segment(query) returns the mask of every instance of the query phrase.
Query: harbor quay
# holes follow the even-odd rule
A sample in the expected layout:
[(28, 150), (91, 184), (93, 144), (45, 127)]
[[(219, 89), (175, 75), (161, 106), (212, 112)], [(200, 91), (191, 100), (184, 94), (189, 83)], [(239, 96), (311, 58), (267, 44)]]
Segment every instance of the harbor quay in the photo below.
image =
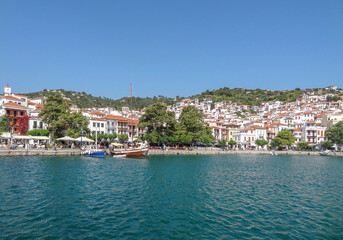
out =
[(15, 150), (9, 149), (5, 149), (7, 150), (0, 150), (0, 157), (11, 156), (66, 156), (81, 155), (81, 150), (77, 149), (57, 149), (59, 150), (50, 149), (44, 150), (46, 149), (13, 149)]
[[(157, 150), (154, 149), (149, 151), (149, 155), (270, 155), (271, 151), (245, 150), (247, 151), (239, 150), (223, 150), (219, 149), (203, 150), (168, 150), (164, 151), (159, 149)], [(272, 151), (275, 155), (299, 155), (297, 156), (305, 155), (303, 156), (308, 155), (319, 156), (320, 154), (319, 152), (311, 151)], [(343, 152), (335, 152), (334, 155), (337, 156), (343, 156)]]
[[(247, 151), (239, 150), (230, 150), (212, 149), (202, 150), (198, 149), (190, 150), (165, 150), (167, 151), (152, 149), (154, 150), (149, 150), (149, 155), (270, 155), (271, 151), (245, 150)], [(14, 149), (16, 150), (9, 149), (4, 150), (0, 150), (0, 157), (13, 156), (76, 156), (81, 155), (81, 150), (77, 149), (57, 149), (59, 150), (50, 149), (46, 150), (42, 149)], [(272, 151), (276, 155), (292, 155), (303, 156), (307, 155), (318, 156), (321, 154), (319, 152), (311, 151)], [(334, 152), (334, 156), (343, 156), (343, 152)], [(110, 155), (110, 151), (106, 151), (107, 154)]]

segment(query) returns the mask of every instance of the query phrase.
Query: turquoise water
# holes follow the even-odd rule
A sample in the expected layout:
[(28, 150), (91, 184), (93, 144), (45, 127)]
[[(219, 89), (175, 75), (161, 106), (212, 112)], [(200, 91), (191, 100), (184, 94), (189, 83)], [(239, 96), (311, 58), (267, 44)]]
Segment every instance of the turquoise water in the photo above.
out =
[(303, 156), (152, 156), (148, 159), (114, 159), (109, 157), (102, 159), (75, 157), (20, 157), (0, 158), (0, 239), (7, 239), (343, 239), (343, 158)]

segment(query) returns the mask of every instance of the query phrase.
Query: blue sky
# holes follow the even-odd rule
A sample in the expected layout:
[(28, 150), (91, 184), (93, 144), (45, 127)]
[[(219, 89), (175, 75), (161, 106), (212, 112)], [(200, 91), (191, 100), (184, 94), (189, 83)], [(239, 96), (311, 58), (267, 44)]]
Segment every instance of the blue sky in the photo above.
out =
[(63, 89), (86, 92), (98, 96), (117, 98), (129, 95), (129, 85), (133, 83), (133, 95), (142, 97), (163, 95), (169, 97), (188, 96), (204, 91), (226, 87), (258, 88), (275, 90), (314, 87), (322, 87), (333, 85), (343, 88), (343, 0), (254, 1), (235, 1), (231, 0), (217, 1), (152, 0), (70, 1), (27, 1), (5, 0), (0, 2), (0, 86), (8, 82), (14, 91), (22, 93), (50, 89)]

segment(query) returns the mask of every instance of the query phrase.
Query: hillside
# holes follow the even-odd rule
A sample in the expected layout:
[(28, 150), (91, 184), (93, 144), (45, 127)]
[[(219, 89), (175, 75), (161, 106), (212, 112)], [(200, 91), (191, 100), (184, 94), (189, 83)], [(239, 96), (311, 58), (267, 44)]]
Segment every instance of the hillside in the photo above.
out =
[[(44, 89), (43, 91), (30, 93), (26, 93), (24, 94), (30, 98), (33, 98), (45, 96), (46, 97), (51, 94), (55, 92), (59, 92), (60, 93), (67, 98), (71, 99), (71, 102), (81, 108), (90, 108), (94, 107), (98, 108), (107, 107), (113, 107), (119, 110), (124, 106), (130, 106), (131, 104), (130, 97), (126, 97), (119, 99), (114, 99), (103, 97), (96, 97), (90, 94), (83, 92), (70, 91), (61, 89), (55, 90), (48, 90)], [(160, 96), (158, 97), (148, 98), (134, 97), (132, 99), (133, 109), (141, 109), (145, 107), (149, 106), (157, 102), (163, 102), (167, 104), (172, 104), (174, 103), (173, 99)]]
[(338, 96), (342, 96), (341, 90), (326, 90), (322, 88), (308, 89), (304, 90), (298, 89), (292, 90), (274, 91), (258, 89), (253, 89), (235, 88), (231, 89), (226, 87), (217, 90), (207, 91), (193, 96), (190, 98), (197, 98), (201, 101), (202, 99), (207, 98), (211, 99), (215, 102), (224, 101), (229, 101), (242, 104), (253, 106), (257, 106), (264, 102), (276, 100), (286, 102), (292, 102), (296, 100), (300, 95), (306, 92), (312, 92), (316, 95), (329, 94), (327, 93), (335, 94), (339, 100)]
[[(225, 101), (229, 101), (252, 106), (259, 105), (263, 102), (276, 100), (286, 102), (293, 102), (302, 94), (306, 92), (313, 92), (313, 94), (318, 95), (330, 93), (336, 96), (331, 100), (337, 100), (341, 98), (342, 94), (342, 90), (327, 90), (320, 88), (302, 90), (298, 89), (292, 90), (274, 91), (258, 89), (230, 88), (225, 87), (215, 90), (208, 90), (199, 94), (189, 97), (193, 99), (197, 98), (201, 101), (206, 98), (211, 98), (214, 102)], [(44, 89), (43, 91), (30, 93), (23, 93), (28, 97), (33, 98), (45, 96), (46, 97), (54, 92), (58, 92), (71, 100), (71, 102), (81, 108), (90, 108), (94, 107), (98, 108), (107, 107), (113, 107), (119, 110), (124, 106), (130, 106), (130, 98), (126, 97), (119, 99), (112, 99), (104, 97), (96, 97), (90, 94), (83, 92), (70, 91), (61, 89), (55, 90), (48, 90)], [(138, 97), (133, 97), (133, 108), (138, 110), (149, 106), (157, 102), (164, 103), (171, 105), (178, 101), (184, 99), (178, 97), (175, 99), (162, 96), (156, 97), (148, 97), (144, 98)]]

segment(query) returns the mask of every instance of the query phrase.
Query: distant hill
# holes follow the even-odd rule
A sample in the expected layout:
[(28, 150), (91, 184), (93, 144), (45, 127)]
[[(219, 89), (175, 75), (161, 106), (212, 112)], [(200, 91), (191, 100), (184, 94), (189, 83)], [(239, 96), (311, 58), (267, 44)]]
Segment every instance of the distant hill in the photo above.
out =
[[(258, 89), (253, 89), (235, 88), (231, 89), (226, 87), (215, 90), (208, 90), (199, 94), (191, 96), (192, 99), (197, 98), (201, 101), (206, 98), (210, 98), (214, 101), (212, 102), (227, 101), (253, 106), (257, 106), (264, 102), (276, 100), (286, 102), (293, 102), (302, 94), (312, 92), (315, 94), (322, 94), (331, 93), (335, 95), (335, 100), (340, 99), (342, 95), (341, 88), (336, 91), (332, 90), (326, 90), (322, 88), (318, 88), (302, 90), (300, 89), (290, 90), (274, 91)], [(55, 90), (48, 90), (44, 89), (43, 91), (30, 93), (23, 93), (30, 98), (33, 98), (45, 96), (46, 97), (54, 92), (58, 92), (71, 100), (71, 102), (81, 108), (90, 108), (94, 107), (98, 108), (107, 107), (113, 107), (120, 111), (123, 106), (129, 106), (131, 105), (129, 96), (119, 99), (114, 99), (103, 97), (96, 97), (90, 94), (83, 92), (70, 91), (61, 89)], [(185, 98), (183, 97), (178, 97), (175, 99), (162, 96), (156, 97), (148, 97), (144, 98), (138, 97), (133, 97), (133, 108), (139, 110), (158, 102), (168, 104), (166, 105), (171, 105)]]
[[(48, 90), (44, 89), (43, 91), (29, 93), (25, 93), (26, 97), (33, 98), (45, 96), (46, 97), (50, 95), (57, 92), (70, 99), (72, 103), (76, 105), (80, 108), (90, 108), (97, 107), (95, 108), (109, 107), (113, 107), (120, 111), (123, 106), (130, 106), (131, 102), (130, 97), (126, 97), (119, 99), (114, 99), (103, 97), (96, 97), (90, 94), (83, 92), (70, 91), (62, 89), (52, 90)], [(134, 97), (133, 96), (132, 101), (133, 109), (142, 109), (151, 105), (156, 102), (165, 103), (169, 105), (174, 103), (174, 99), (161, 96), (158, 97), (148, 98)]]
[(201, 101), (202, 99), (207, 98), (211, 99), (215, 102), (224, 101), (229, 101), (242, 104), (253, 106), (257, 106), (264, 102), (271, 101), (275, 101), (292, 102), (296, 100), (301, 94), (305, 93), (309, 93), (313, 92), (313, 94), (318, 95), (330, 93), (335, 94), (339, 99), (342, 94), (340, 89), (336, 90), (327, 90), (323, 88), (318, 88), (302, 90), (300, 89), (290, 90), (274, 91), (258, 89), (253, 89), (235, 88), (231, 89), (226, 87), (215, 90), (208, 90), (199, 94), (193, 96), (190, 98), (197, 98)]

